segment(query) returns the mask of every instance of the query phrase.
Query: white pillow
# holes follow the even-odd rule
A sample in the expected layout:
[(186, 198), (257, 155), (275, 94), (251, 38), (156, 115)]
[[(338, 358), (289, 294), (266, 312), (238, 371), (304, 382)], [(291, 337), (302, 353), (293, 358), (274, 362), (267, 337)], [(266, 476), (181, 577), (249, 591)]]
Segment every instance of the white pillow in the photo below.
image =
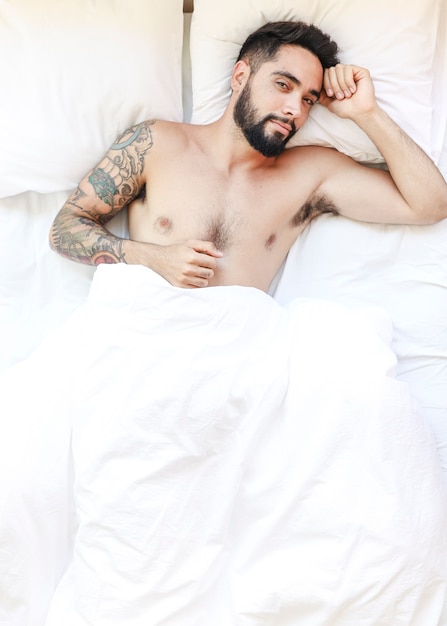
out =
[(0, 4), (0, 62), (1, 66), (0, 131), (0, 198), (30, 190), (43, 193), (71, 189), (106, 151), (118, 134), (134, 123), (152, 117), (182, 121), (182, 80), (183, 0), (166, 0), (162, 2), (93, 0), (15, 0)]
[[(193, 123), (206, 123), (217, 119), (223, 111), (229, 96), (229, 77), (241, 45), (249, 33), (269, 21), (297, 19), (313, 23), (329, 34), (339, 44), (341, 61), (367, 67), (371, 71), (380, 105), (430, 154), (433, 105), (439, 106), (432, 96), (434, 70), (433, 65), (441, 0), (377, 0), (373, 2), (366, 0), (256, 0), (247, 3), (236, 0), (196, 0), (192, 23), (191, 44), (193, 103)], [(291, 142), (291, 146), (312, 144), (332, 146), (360, 161), (369, 162), (382, 162), (382, 157), (367, 136), (352, 122), (338, 118), (320, 106), (316, 106), (308, 121)]]

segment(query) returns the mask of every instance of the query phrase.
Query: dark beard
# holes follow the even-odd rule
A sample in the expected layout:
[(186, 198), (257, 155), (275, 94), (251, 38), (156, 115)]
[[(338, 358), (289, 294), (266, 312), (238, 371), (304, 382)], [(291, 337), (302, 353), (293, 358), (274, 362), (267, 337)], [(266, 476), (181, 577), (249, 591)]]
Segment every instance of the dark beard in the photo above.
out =
[[(293, 136), (296, 132), (295, 125), (286, 118), (282, 118), (272, 115), (268, 115), (256, 122), (256, 110), (253, 105), (251, 99), (251, 90), (248, 82), (240, 94), (234, 108), (233, 117), (236, 124), (242, 131), (250, 146), (266, 157), (275, 157), (282, 153), (287, 143)], [(270, 120), (275, 120), (292, 125), (292, 129), (288, 136), (284, 137), (279, 131), (268, 136), (265, 132), (265, 125)]]

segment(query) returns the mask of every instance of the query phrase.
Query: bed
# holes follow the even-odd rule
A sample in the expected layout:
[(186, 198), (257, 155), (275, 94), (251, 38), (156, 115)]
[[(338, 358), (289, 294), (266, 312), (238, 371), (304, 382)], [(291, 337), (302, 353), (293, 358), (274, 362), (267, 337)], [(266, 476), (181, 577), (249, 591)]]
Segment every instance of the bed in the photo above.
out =
[[(0, 624), (7, 626), (196, 626), (209, 623), (228, 626), (447, 626), (447, 497), (447, 220), (431, 226), (389, 226), (359, 223), (329, 215), (318, 218), (299, 236), (268, 294), (236, 287), (190, 292), (174, 290), (148, 268), (119, 266), (84, 267), (57, 256), (47, 247), (49, 225), (69, 193), (125, 127), (149, 117), (206, 124), (220, 116), (228, 96), (228, 78), (240, 45), (250, 31), (269, 20), (300, 19), (314, 22), (339, 42), (342, 60), (369, 67), (381, 105), (424, 148), (447, 177), (447, 9), (443, 0), (356, 0), (265, 0), (123, 1), (95, 0), (18, 0), (0, 3), (1, 76), (0, 191), (0, 398)], [(331, 146), (372, 167), (384, 167), (380, 153), (355, 127), (317, 107), (294, 141)], [(128, 236), (125, 213), (110, 225), (115, 234)]]

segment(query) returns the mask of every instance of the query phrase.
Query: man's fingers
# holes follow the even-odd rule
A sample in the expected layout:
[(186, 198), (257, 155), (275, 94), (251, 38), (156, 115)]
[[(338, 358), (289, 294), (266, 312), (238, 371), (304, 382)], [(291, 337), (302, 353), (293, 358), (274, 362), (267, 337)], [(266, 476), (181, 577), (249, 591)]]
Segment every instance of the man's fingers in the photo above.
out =
[(353, 70), (352, 66), (346, 65), (342, 65), (340, 64), (335, 67), (335, 70), (339, 86), (341, 91), (345, 97), (350, 97), (355, 90), (355, 84)]
[(199, 287), (206, 287), (214, 275), (214, 271), (217, 266), (217, 259), (209, 254), (199, 253), (187, 272), (185, 272), (185, 277), (188, 282), (188, 286)]
[(196, 258), (195, 264), (199, 267), (206, 270), (205, 274), (206, 276), (211, 269), (211, 275), (217, 266), (217, 258), (213, 256), (207, 254), (199, 253)]
[(217, 249), (214, 243), (209, 241), (194, 240), (190, 240), (190, 244), (196, 251), (218, 258), (222, 257), (223, 253)]
[(196, 288), (207, 287), (209, 283), (209, 278), (202, 277), (196, 274), (192, 274), (190, 275), (185, 275), (180, 286), (186, 288)]
[(206, 287), (214, 276), (214, 272), (217, 266), (218, 259), (222, 257), (223, 253), (218, 250), (213, 242), (191, 239), (186, 241), (176, 243), (172, 245), (175, 250), (174, 261), (171, 265), (170, 272), (170, 282), (176, 286), (186, 288)]
[(184, 275), (188, 277), (196, 277), (202, 279), (208, 280), (212, 278), (214, 274), (213, 268), (208, 267), (194, 264), (189, 266), (189, 268), (184, 271)]
[(337, 64), (337, 65), (326, 69), (324, 76), (324, 87), (328, 96), (338, 98), (336, 99), (350, 98), (356, 90), (356, 84), (354, 76), (354, 67), (349, 65)]

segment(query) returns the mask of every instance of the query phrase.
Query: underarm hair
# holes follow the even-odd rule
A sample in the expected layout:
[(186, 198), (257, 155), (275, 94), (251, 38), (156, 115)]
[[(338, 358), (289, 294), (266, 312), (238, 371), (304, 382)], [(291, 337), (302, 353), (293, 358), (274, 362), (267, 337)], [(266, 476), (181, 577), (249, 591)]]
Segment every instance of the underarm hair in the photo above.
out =
[(297, 227), (303, 224), (311, 221), (320, 215), (327, 213), (335, 215), (339, 215), (339, 211), (333, 202), (329, 201), (325, 196), (322, 195), (318, 196), (314, 196), (303, 205), (292, 218), (292, 226)]

